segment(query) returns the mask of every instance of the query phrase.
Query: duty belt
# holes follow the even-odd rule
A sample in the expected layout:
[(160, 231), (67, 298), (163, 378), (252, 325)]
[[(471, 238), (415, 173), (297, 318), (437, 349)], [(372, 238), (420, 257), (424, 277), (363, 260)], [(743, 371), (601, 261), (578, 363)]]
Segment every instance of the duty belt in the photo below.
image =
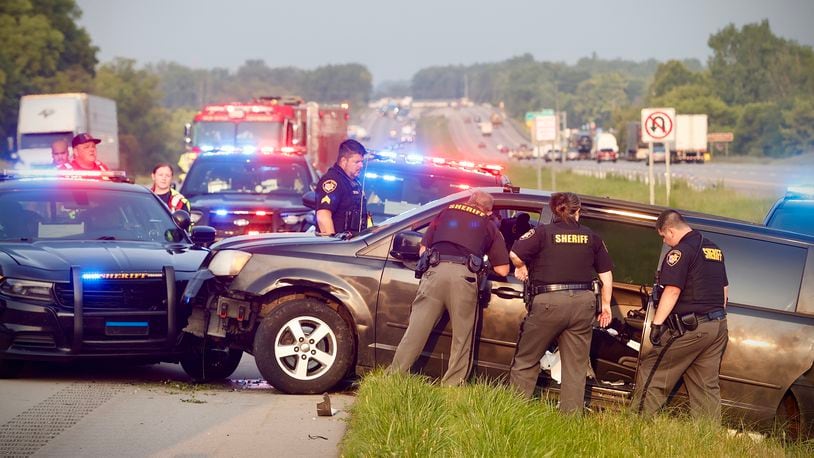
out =
[(468, 261), (468, 257), (451, 255), (439, 254), (439, 262), (449, 262), (459, 264), (466, 265)]
[(724, 309), (719, 309), (705, 314), (696, 313), (697, 319), (700, 324), (704, 322), (722, 320), (726, 318), (726, 313)]
[(531, 294), (535, 295), (550, 292), (570, 290), (585, 290), (592, 291), (592, 283), (564, 283), (562, 284), (555, 284), (533, 285), (530, 288)]

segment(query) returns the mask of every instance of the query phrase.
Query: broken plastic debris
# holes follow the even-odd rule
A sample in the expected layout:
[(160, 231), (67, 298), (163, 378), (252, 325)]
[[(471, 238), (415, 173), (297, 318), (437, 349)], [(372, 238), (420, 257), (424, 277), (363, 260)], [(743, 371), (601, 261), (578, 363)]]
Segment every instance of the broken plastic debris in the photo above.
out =
[(317, 404), (317, 412), (318, 416), (333, 416), (338, 410), (331, 408), (331, 403), (329, 395), (326, 392), (323, 396), (323, 401), (318, 403)]

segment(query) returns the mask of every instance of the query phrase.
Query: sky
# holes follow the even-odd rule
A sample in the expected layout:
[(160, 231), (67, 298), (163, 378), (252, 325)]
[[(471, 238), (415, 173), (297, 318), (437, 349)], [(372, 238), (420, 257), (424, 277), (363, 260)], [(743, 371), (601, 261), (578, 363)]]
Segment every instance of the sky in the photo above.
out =
[(373, 73), (374, 84), (396, 80), (409, 80), (416, 71), (429, 66), (496, 62), (529, 52), (538, 60), (573, 63), (594, 53), (602, 59), (659, 60), (696, 58), (705, 64), (710, 54), (707, 38), (731, 23), (739, 26), (768, 19), (774, 34), (814, 47), (814, 0), (490, 0), (414, 0), (395, 2), (388, 0), (76, 0), (84, 15), (78, 22), (88, 31), (102, 63), (117, 57), (133, 58), (140, 64), (172, 61), (194, 68), (237, 68), (248, 59), (262, 59), (269, 67), (290, 66), (309, 69), (328, 64), (361, 63)]

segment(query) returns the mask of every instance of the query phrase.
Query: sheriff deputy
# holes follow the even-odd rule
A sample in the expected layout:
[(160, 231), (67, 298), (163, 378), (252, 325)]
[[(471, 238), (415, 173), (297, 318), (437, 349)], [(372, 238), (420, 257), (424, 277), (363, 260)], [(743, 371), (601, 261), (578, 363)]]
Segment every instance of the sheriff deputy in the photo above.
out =
[(369, 221), (364, 193), (358, 178), (363, 168), (364, 156), (367, 152), (363, 145), (357, 141), (349, 139), (344, 141), (340, 144), (336, 163), (330, 167), (318, 183), (316, 191), (317, 209), (316, 213), (317, 223), (317, 234), (322, 235), (331, 235), (343, 232), (356, 233), (368, 227)]

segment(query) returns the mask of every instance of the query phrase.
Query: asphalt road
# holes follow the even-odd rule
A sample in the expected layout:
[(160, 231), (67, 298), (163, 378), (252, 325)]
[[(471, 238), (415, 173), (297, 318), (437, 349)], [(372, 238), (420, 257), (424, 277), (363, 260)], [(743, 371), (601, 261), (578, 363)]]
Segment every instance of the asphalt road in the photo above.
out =
[(83, 364), (66, 367), (43, 364), (29, 365), (20, 378), (0, 381), (0, 456), (96, 456), (100, 457), (155, 456), (338, 456), (338, 444), (344, 434), (348, 408), (354, 398), (350, 392), (331, 394), (332, 406), (339, 411), (333, 417), (318, 417), (315, 405), (323, 399), (318, 395), (284, 395), (263, 382), (251, 357), (245, 354), (241, 365), (230, 380), (219, 384), (191, 385), (180, 367), (174, 364), (130, 365), (103, 363)]

